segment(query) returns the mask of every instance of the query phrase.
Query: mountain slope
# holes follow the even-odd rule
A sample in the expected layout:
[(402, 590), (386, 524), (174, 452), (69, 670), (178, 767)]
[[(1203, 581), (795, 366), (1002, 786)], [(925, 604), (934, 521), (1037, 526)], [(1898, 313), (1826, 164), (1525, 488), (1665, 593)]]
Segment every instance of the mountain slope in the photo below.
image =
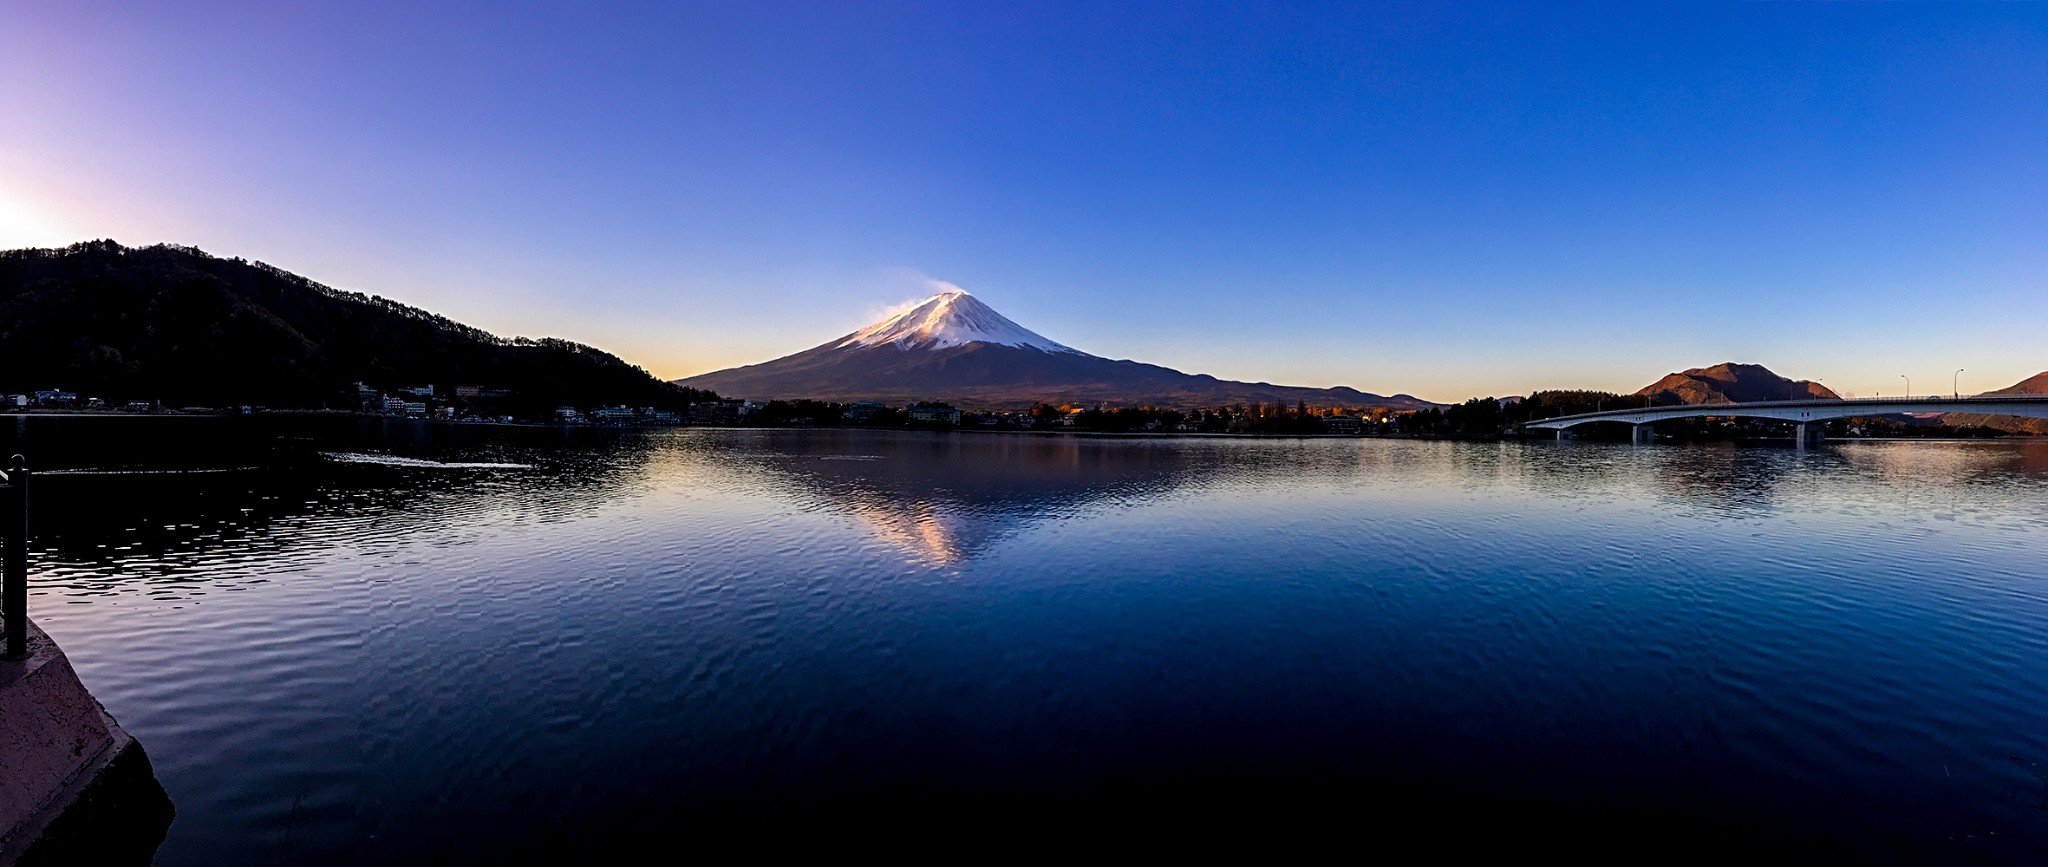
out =
[(677, 384), (751, 398), (905, 401), (943, 399), (974, 408), (1021, 408), (1032, 403), (1199, 405), (1302, 401), (1325, 406), (1385, 406), (1400, 409), (1434, 405), (1407, 395), (1385, 397), (1348, 388), (1323, 389), (1228, 381), (1133, 361), (1102, 358), (1066, 347), (1014, 323), (963, 291), (936, 294), (908, 311), (824, 344), (780, 359), (676, 380)]
[(1837, 394), (1816, 382), (1789, 379), (1778, 375), (1760, 365), (1726, 362), (1709, 367), (1692, 369), (1670, 374), (1638, 391), (1637, 395), (1650, 397), (1653, 403), (1687, 405), (1754, 402), (1797, 399), (1840, 399)]
[(132, 249), (105, 240), (58, 248), (0, 252), (0, 389), (16, 392), (59, 387), (110, 400), (159, 400), (170, 406), (255, 403), (278, 407), (356, 407), (355, 381), (378, 385), (475, 385), (513, 390), (501, 406), (524, 415), (559, 405), (619, 404), (678, 407), (692, 396), (605, 352), (563, 340), (505, 339), (443, 317), (374, 296), (339, 291), (261, 263), (218, 258), (192, 248), (163, 245)]

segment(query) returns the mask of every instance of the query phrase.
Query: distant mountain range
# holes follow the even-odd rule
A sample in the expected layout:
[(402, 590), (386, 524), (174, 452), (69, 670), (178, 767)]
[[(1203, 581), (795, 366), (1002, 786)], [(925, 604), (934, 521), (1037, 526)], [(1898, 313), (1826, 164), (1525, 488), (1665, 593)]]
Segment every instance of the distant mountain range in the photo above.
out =
[(1437, 405), (1409, 395), (1382, 396), (1346, 387), (1316, 388), (1230, 381), (1135, 361), (1104, 359), (1052, 341), (1013, 322), (963, 290), (935, 294), (909, 310), (810, 349), (775, 360), (676, 380), (677, 385), (750, 398), (808, 398), (845, 401), (891, 401), (942, 400), (974, 409), (1017, 409), (1036, 403), (1197, 406), (1282, 402), (1345, 407), (1385, 406), (1394, 409), (1418, 409)]
[(1692, 369), (1670, 374), (1634, 393), (1648, 397), (1655, 403), (1692, 405), (1802, 399), (1839, 399), (1839, 395), (1816, 382), (1790, 379), (1780, 376), (1760, 365), (1726, 362), (1709, 367)]
[(701, 396), (672, 385), (606, 352), (564, 340), (506, 338), (383, 298), (333, 289), (262, 263), (218, 258), (193, 248), (164, 245), (129, 249), (107, 240), (56, 248), (0, 251), (0, 389), (17, 392), (58, 387), (111, 401), (157, 400), (170, 407), (257, 404), (279, 407), (359, 407), (355, 385), (471, 385), (511, 391), (499, 404), (507, 412), (542, 415), (558, 405), (625, 405), (675, 408)]

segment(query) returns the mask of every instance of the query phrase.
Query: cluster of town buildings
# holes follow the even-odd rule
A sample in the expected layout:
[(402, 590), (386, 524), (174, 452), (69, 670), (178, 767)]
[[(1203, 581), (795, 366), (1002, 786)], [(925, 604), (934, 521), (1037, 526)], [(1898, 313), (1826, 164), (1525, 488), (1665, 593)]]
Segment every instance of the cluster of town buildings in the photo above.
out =
[[(106, 401), (97, 397), (81, 397), (75, 392), (57, 389), (51, 389), (22, 394), (0, 394), (0, 409), (10, 410), (41, 409), (106, 411), (110, 409)], [(157, 411), (158, 405), (152, 401), (130, 401), (119, 407), (119, 411), (145, 413)]]
[(584, 412), (573, 406), (557, 406), (552, 420), (559, 423), (574, 424), (617, 425), (675, 425), (684, 423), (684, 415), (673, 411), (659, 410), (652, 407), (630, 407), (622, 405), (600, 407)]
[[(410, 386), (380, 389), (357, 382), (356, 388), (363, 412), (393, 417), (449, 421), (510, 423), (516, 420), (514, 416), (492, 411), (491, 407), (498, 401), (511, 396), (511, 391), (504, 389), (460, 385), (444, 390), (432, 385)], [(550, 420), (560, 423), (610, 425), (676, 425), (686, 421), (682, 413), (654, 407), (600, 406), (586, 411), (573, 406), (557, 407)]]
[(356, 389), (362, 410), (369, 413), (408, 418), (434, 418), (444, 420), (471, 419), (479, 421), (510, 421), (505, 417), (487, 416), (471, 411), (480, 399), (502, 398), (510, 395), (508, 390), (458, 385), (452, 390), (437, 393), (436, 385), (404, 386), (383, 390), (357, 382)]

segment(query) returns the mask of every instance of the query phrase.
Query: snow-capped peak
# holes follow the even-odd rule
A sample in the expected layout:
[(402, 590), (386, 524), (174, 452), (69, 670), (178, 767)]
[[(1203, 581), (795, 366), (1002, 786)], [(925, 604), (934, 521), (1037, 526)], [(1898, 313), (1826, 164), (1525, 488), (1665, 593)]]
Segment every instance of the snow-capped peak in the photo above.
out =
[(910, 309), (856, 332), (836, 345), (841, 348), (858, 345), (871, 346), (894, 343), (904, 348), (947, 348), (979, 342), (1036, 349), (1047, 352), (1082, 354), (1075, 350), (1054, 342), (1016, 324), (962, 290), (954, 289), (931, 296)]

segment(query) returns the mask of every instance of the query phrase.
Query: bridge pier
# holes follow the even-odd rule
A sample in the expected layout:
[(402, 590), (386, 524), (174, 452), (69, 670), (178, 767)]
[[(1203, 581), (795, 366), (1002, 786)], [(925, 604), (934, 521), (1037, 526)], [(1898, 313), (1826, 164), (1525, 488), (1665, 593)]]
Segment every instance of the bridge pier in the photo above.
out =
[(1654, 434), (1653, 425), (1646, 423), (1632, 424), (1631, 440), (1634, 445), (1648, 445), (1654, 443)]
[(1824, 423), (1802, 423), (1797, 424), (1795, 437), (1798, 448), (1820, 447), (1825, 444), (1825, 428)]
[(1559, 427), (1556, 431), (1556, 439), (1560, 441), (1568, 441), (1573, 440), (1577, 437), (1568, 429)]

